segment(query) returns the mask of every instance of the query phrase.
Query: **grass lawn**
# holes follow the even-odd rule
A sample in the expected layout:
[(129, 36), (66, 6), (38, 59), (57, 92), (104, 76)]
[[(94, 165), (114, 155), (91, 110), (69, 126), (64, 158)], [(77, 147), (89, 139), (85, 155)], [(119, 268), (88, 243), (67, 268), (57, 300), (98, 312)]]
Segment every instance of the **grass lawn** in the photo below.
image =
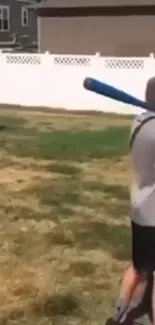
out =
[(67, 113), (55, 114), (36, 112), (22, 112), (7, 109), (6, 111), (0, 110), (0, 248), (0, 325), (104, 325), (105, 318), (109, 316), (118, 291), (120, 277), (123, 269), (130, 257), (129, 199), (128, 192), (130, 173), (130, 168), (128, 156), (128, 145), (129, 127), (132, 120), (128, 117), (116, 117), (105, 115), (83, 115)]

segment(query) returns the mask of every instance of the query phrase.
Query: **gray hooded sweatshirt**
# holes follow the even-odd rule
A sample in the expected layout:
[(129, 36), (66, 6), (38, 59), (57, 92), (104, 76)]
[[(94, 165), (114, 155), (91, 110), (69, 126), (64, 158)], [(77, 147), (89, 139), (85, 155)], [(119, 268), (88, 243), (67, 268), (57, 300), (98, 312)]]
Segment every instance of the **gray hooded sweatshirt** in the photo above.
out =
[[(131, 130), (131, 139), (134, 133), (135, 134), (131, 150), (131, 156), (133, 172), (133, 182), (131, 188), (131, 214), (132, 220), (136, 223), (140, 225), (147, 226), (155, 226), (155, 113), (148, 111), (137, 117), (133, 122)], [(155, 108), (155, 76), (148, 81), (146, 89), (146, 101)], [(134, 131), (137, 130), (137, 132)]]

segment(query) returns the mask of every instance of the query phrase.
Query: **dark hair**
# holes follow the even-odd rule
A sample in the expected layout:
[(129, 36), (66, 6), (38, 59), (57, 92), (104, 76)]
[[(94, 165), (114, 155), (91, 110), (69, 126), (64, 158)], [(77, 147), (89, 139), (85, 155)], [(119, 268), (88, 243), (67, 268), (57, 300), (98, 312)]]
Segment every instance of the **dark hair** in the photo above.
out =
[(147, 83), (145, 93), (145, 97), (146, 103), (147, 101), (150, 105), (154, 105), (155, 107), (155, 76), (151, 78), (150, 78)]

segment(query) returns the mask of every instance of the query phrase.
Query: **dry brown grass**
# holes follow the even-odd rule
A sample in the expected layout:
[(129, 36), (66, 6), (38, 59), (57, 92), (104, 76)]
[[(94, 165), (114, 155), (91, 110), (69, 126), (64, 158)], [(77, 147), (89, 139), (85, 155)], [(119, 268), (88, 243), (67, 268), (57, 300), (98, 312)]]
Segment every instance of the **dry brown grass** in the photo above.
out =
[(52, 114), (11, 111), (0, 111), (0, 123), (5, 126), (1, 131), (0, 138), (0, 245), (0, 324), (34, 325), (65, 325), (69, 324), (76, 325), (103, 325), (106, 318), (110, 313), (114, 301), (116, 297), (121, 273), (130, 256), (130, 230), (128, 224), (128, 200), (129, 168), (127, 139), (128, 135), (129, 118), (105, 116), (92, 116), (68, 114)]

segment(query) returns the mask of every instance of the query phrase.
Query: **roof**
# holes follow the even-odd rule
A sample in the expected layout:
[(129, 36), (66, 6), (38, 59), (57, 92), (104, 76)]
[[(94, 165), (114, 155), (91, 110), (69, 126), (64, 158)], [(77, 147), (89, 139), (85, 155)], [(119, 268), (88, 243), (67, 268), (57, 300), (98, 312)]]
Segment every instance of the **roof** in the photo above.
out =
[(46, 8), (67, 8), (86, 7), (96, 7), (107, 6), (105, 7), (114, 6), (134, 6), (132, 5), (138, 6), (151, 5), (155, 5), (155, 0), (36, 0), (35, 4), (34, 5), (30, 5), (30, 7), (39, 8), (37, 9)]

